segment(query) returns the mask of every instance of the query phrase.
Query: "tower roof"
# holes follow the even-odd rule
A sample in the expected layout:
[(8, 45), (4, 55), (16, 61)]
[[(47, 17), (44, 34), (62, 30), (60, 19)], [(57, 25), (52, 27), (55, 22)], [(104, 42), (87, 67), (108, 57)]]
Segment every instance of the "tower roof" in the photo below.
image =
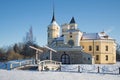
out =
[(57, 21), (55, 19), (54, 10), (53, 12), (53, 16), (51, 22), (52, 23), (53, 21)]
[(55, 11), (54, 6), (54, 1), (53, 4), (53, 16), (51, 22), (52, 23), (53, 23), (53, 21), (57, 21), (55, 19), (55, 13), (54, 9)]
[(70, 25), (72, 23), (76, 23), (74, 18), (73, 16), (70, 22)]

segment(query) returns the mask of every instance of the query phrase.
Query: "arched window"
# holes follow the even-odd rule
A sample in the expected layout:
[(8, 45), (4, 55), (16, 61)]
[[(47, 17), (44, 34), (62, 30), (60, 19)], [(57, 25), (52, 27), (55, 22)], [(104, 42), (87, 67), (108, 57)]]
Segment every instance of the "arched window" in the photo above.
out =
[(70, 35), (70, 38), (72, 38), (72, 35)]
[(96, 49), (96, 51), (99, 51), (99, 46), (97, 44)]
[(73, 40), (69, 40), (68, 43), (70, 46), (74, 46), (74, 41)]
[(108, 51), (108, 46), (105, 46), (105, 50)]
[(108, 61), (108, 55), (104, 56), (106, 57), (106, 61)]
[(92, 46), (89, 46), (89, 51), (92, 51)]
[(61, 60), (62, 64), (70, 64), (70, 59), (69, 55), (64, 52), (65, 53), (61, 56)]
[(99, 58), (99, 55), (96, 55), (96, 59), (98, 62)]

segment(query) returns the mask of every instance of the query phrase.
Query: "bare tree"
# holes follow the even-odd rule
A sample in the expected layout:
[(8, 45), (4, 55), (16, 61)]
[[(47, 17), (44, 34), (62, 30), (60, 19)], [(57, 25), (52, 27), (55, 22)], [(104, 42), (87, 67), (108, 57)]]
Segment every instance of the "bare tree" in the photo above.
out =
[(30, 49), (29, 46), (31, 46), (38, 47), (38, 46), (35, 42), (35, 37), (34, 39), (32, 27), (31, 26), (29, 30), (26, 34), (26, 36), (24, 40), (24, 45), (22, 53), (21, 51), (22, 56), (23, 54), (25, 58), (28, 58), (36, 56), (35, 55), (35, 50)]
[(26, 43), (34, 44), (35, 43), (35, 39), (33, 35), (33, 32), (32, 25), (29, 30), (26, 34), (26, 36), (24, 40), (25, 44)]

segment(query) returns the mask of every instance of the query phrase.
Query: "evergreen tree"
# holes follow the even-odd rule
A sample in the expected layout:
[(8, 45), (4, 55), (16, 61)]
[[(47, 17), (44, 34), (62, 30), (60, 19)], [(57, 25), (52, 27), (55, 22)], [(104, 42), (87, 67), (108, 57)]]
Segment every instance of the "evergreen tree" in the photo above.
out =
[(13, 47), (13, 49), (15, 53), (19, 53), (19, 48), (17, 44), (16, 43)]

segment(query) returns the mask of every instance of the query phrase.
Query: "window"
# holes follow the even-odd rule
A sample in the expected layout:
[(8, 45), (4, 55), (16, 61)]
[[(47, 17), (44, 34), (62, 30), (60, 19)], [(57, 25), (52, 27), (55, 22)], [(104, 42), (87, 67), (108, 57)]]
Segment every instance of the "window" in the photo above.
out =
[(108, 46), (105, 46), (105, 50), (108, 51)]
[(92, 51), (92, 46), (89, 46), (89, 51)]
[(69, 40), (68, 43), (71, 47), (74, 46), (74, 41), (73, 40)]
[(72, 35), (70, 35), (70, 38), (72, 38)]
[(49, 33), (48, 32), (48, 37), (50, 37)]
[(81, 47), (84, 49), (84, 46)]
[(107, 62), (108, 60), (108, 55), (104, 56), (107, 58), (105, 58)]
[(84, 46), (82, 46), (83, 51), (84, 50)]
[(48, 60), (48, 57), (45, 58)]
[(99, 51), (99, 46), (97, 44), (96, 49), (96, 51)]
[(90, 58), (87, 59), (90, 60)]
[(99, 60), (99, 55), (96, 55), (96, 60)]

